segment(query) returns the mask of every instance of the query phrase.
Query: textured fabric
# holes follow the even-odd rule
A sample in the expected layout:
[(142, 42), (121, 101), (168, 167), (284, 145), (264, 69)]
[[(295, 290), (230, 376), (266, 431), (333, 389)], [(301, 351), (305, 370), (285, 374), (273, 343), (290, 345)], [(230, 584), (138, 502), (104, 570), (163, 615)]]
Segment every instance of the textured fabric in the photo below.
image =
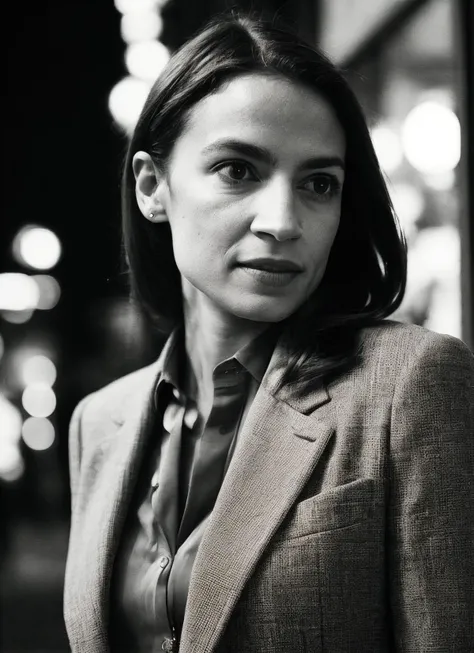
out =
[[(253, 340), (229, 359), (216, 366), (213, 372), (214, 398), (212, 408), (207, 421), (198, 413), (194, 401), (185, 395), (181, 382), (184, 357), (182, 334), (179, 329), (171, 335), (165, 347), (161, 373), (155, 397), (156, 425), (150, 431), (150, 456), (145, 456), (139, 476), (144, 482), (139, 483), (124, 530), (114, 567), (111, 600), (112, 607), (109, 631), (113, 651), (130, 651), (147, 653), (161, 647), (164, 641), (179, 637), (183, 621), (190, 577), (195, 557), (210, 513), (213, 507), (232, 453), (231, 446), (237, 434), (246, 400), (250, 405), (269, 361), (275, 343), (266, 332)], [(251, 368), (256, 382), (249, 388)]]
[[(288, 349), (281, 338), (243, 425), (235, 451), (198, 550), (191, 577), (180, 648), (181, 653), (389, 653), (471, 653), (474, 640), (474, 482), (474, 357), (461, 341), (417, 327), (388, 322), (360, 331), (360, 358), (350, 371), (303, 394), (298, 385), (277, 387), (288, 360)], [(160, 367), (158, 362), (101, 390), (80, 403), (71, 421), (70, 456), (73, 509), (65, 588), (65, 619), (73, 653), (106, 653), (110, 577), (117, 544), (143, 452), (141, 433), (146, 432), (153, 393)]]

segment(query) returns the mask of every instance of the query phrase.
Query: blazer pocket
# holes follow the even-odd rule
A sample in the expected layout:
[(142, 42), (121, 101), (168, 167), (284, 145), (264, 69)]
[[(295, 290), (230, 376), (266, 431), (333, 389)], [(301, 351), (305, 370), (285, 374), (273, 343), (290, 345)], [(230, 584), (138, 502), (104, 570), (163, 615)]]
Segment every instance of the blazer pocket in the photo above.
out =
[(350, 526), (369, 519), (373, 512), (375, 481), (370, 478), (362, 478), (322, 492), (298, 503), (291, 509), (285, 521), (277, 534), (277, 539), (288, 540), (312, 534), (321, 533)]

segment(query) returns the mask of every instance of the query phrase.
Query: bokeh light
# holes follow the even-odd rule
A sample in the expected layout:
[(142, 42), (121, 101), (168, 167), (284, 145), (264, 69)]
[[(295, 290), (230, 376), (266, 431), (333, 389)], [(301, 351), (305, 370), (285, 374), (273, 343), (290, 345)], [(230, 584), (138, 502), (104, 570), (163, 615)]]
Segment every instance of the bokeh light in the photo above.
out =
[(37, 305), (37, 309), (42, 310), (46, 310), (54, 308), (60, 299), (61, 293), (61, 289), (57, 280), (50, 275), (39, 274), (31, 276), (35, 281), (39, 289), (39, 297)]
[(36, 451), (42, 451), (51, 447), (55, 439), (55, 430), (53, 425), (48, 419), (39, 417), (30, 417), (25, 420), (22, 430), (22, 437), (26, 445), (30, 448)]
[(114, 6), (119, 12), (123, 14), (147, 11), (151, 10), (158, 5), (162, 5), (166, 3), (162, 0), (158, 2), (157, 0), (114, 0)]
[(48, 417), (53, 413), (56, 407), (56, 395), (50, 386), (45, 383), (36, 382), (29, 385), (24, 389), (22, 396), (22, 404), (25, 410), (33, 417)]
[(22, 422), (21, 412), (0, 392), (0, 478), (6, 481), (12, 482), (18, 479), (22, 474), (24, 470), (24, 465), (18, 445), (21, 436)]
[(400, 220), (402, 226), (407, 236), (410, 235), (415, 227), (415, 223), (420, 216), (425, 207), (425, 201), (422, 193), (417, 187), (406, 183), (400, 182), (395, 184), (389, 189), (395, 212)]
[(143, 80), (152, 82), (158, 77), (165, 67), (170, 57), (169, 51), (161, 42), (154, 40), (149, 40), (131, 44), (128, 46), (125, 55), (125, 60), (128, 71), (135, 77)]
[[(43, 382), (47, 385), (52, 385), (53, 372), (52, 365), (54, 369), (54, 378), (57, 374), (53, 362), (57, 357), (56, 349), (53, 343), (39, 337), (33, 338), (30, 336), (21, 343), (19, 342), (9, 348), (8, 354), (8, 358), (5, 362), (5, 377), (7, 378), (9, 390), (16, 393), (21, 393), (30, 382)], [(50, 361), (49, 365), (46, 361), (42, 361), (43, 358)], [(31, 368), (36, 366), (36, 371)]]
[(461, 130), (458, 118), (450, 108), (431, 100), (422, 102), (413, 108), (406, 117), (402, 127), (402, 143), (405, 156), (412, 166), (422, 173), (431, 174), (437, 174), (453, 170), (459, 162), (461, 153)]
[(19, 479), (24, 472), (25, 467), (24, 462), (19, 449), (17, 445), (7, 442), (2, 442), (0, 439), (0, 478), (7, 482), (13, 482)]
[(123, 15), (121, 22), (121, 35), (123, 40), (128, 44), (155, 39), (159, 37), (163, 28), (163, 21), (160, 15), (155, 11), (143, 11), (141, 12), (134, 12)]
[(135, 126), (149, 92), (151, 85), (144, 81), (130, 76), (123, 79), (116, 84), (111, 91), (109, 97), (109, 109), (115, 121), (128, 132), (131, 132)]
[(27, 311), (36, 308), (39, 300), (40, 293), (38, 285), (32, 277), (22, 273), (2, 273), (0, 276), (0, 310), (15, 311)]
[(444, 172), (435, 174), (424, 174), (423, 178), (426, 185), (433, 189), (437, 191), (447, 191), (451, 189), (455, 186), (456, 180), (456, 175), (453, 170), (449, 170)]
[(0, 452), (2, 444), (6, 442), (11, 443), (17, 443), (21, 434), (22, 421), (21, 412), (2, 394), (0, 394), (0, 422), (1, 426), (0, 431)]
[(23, 363), (21, 374), (24, 385), (27, 386), (36, 383), (43, 383), (51, 387), (55, 382), (57, 374), (56, 368), (52, 360), (43, 355), (35, 355), (26, 359)]
[(380, 124), (371, 129), (371, 135), (374, 147), (382, 169), (387, 173), (392, 173), (399, 167), (403, 160), (403, 152), (400, 140), (396, 132), (389, 125)]
[(55, 266), (58, 262), (61, 256), (61, 244), (56, 234), (49, 229), (33, 225), (27, 225), (20, 230), (14, 238), (12, 248), (15, 259), (20, 263), (35, 269), (46, 270)]
[(4, 320), (13, 324), (21, 324), (25, 323), (29, 321), (33, 315), (34, 311), (31, 309), (27, 310), (21, 311), (1, 311), (1, 315)]

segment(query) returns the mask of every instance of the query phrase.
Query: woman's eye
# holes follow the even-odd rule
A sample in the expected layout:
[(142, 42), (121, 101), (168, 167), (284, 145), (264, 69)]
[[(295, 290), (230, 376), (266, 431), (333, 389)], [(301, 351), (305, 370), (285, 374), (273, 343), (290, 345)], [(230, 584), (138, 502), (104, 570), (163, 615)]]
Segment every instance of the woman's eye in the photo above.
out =
[(221, 178), (222, 178), (226, 181), (233, 182), (239, 182), (255, 178), (248, 164), (238, 161), (231, 161), (221, 165), (215, 169)]
[(337, 178), (329, 175), (317, 175), (306, 181), (303, 185), (304, 188), (314, 194), (319, 198), (326, 199), (333, 197), (340, 189), (340, 183)]

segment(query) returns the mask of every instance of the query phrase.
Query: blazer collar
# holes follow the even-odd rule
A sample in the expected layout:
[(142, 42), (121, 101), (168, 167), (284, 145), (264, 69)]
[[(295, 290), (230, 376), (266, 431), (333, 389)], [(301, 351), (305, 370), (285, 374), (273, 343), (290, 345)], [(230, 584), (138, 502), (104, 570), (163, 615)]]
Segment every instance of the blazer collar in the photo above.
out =
[[(252, 342), (237, 353), (236, 357), (268, 391), (275, 398), (288, 404), (298, 412), (308, 415), (321, 405), (329, 401), (330, 397), (327, 386), (322, 381), (316, 384), (310, 393), (296, 383), (291, 385), (287, 384), (281, 386), (281, 380), (288, 365), (291, 354), (291, 346), (284, 331), (277, 340), (272, 353), (266, 351), (257, 365), (252, 363), (250, 354), (254, 351), (256, 345)], [(175, 329), (167, 340), (156, 362), (147, 367), (144, 371), (144, 375), (139, 387), (135, 385), (131, 387), (129, 392), (112, 413), (112, 419), (119, 427), (126, 421), (130, 413), (134, 413), (134, 405), (140, 406), (144, 395), (156, 388), (162, 380), (169, 380), (175, 384), (176, 377), (175, 370), (175, 363), (170, 364), (173, 374), (169, 375), (169, 366), (180, 338), (179, 329)], [(268, 340), (262, 343), (262, 335), (255, 340), (257, 344), (267, 348)], [(261, 362), (270, 360), (263, 375)]]
[(287, 404), (297, 412), (303, 415), (309, 415), (318, 408), (330, 401), (331, 399), (327, 385), (322, 381), (317, 381), (309, 393), (307, 387), (297, 383), (289, 384), (281, 384), (283, 375), (287, 368), (292, 354), (292, 348), (286, 333), (284, 331), (278, 340), (262, 383), (270, 395), (276, 399)]
[(144, 408), (143, 403), (143, 398), (154, 399), (155, 391), (162, 380), (169, 380), (165, 372), (169, 370), (174, 376), (174, 367), (170, 370), (169, 364), (179, 340), (179, 333), (176, 328), (166, 341), (162, 350), (157, 360), (146, 368), (138, 372), (142, 377), (139, 384), (130, 385), (128, 392), (121, 400), (120, 404), (114, 407), (110, 417), (117, 426), (122, 426), (137, 409)]

